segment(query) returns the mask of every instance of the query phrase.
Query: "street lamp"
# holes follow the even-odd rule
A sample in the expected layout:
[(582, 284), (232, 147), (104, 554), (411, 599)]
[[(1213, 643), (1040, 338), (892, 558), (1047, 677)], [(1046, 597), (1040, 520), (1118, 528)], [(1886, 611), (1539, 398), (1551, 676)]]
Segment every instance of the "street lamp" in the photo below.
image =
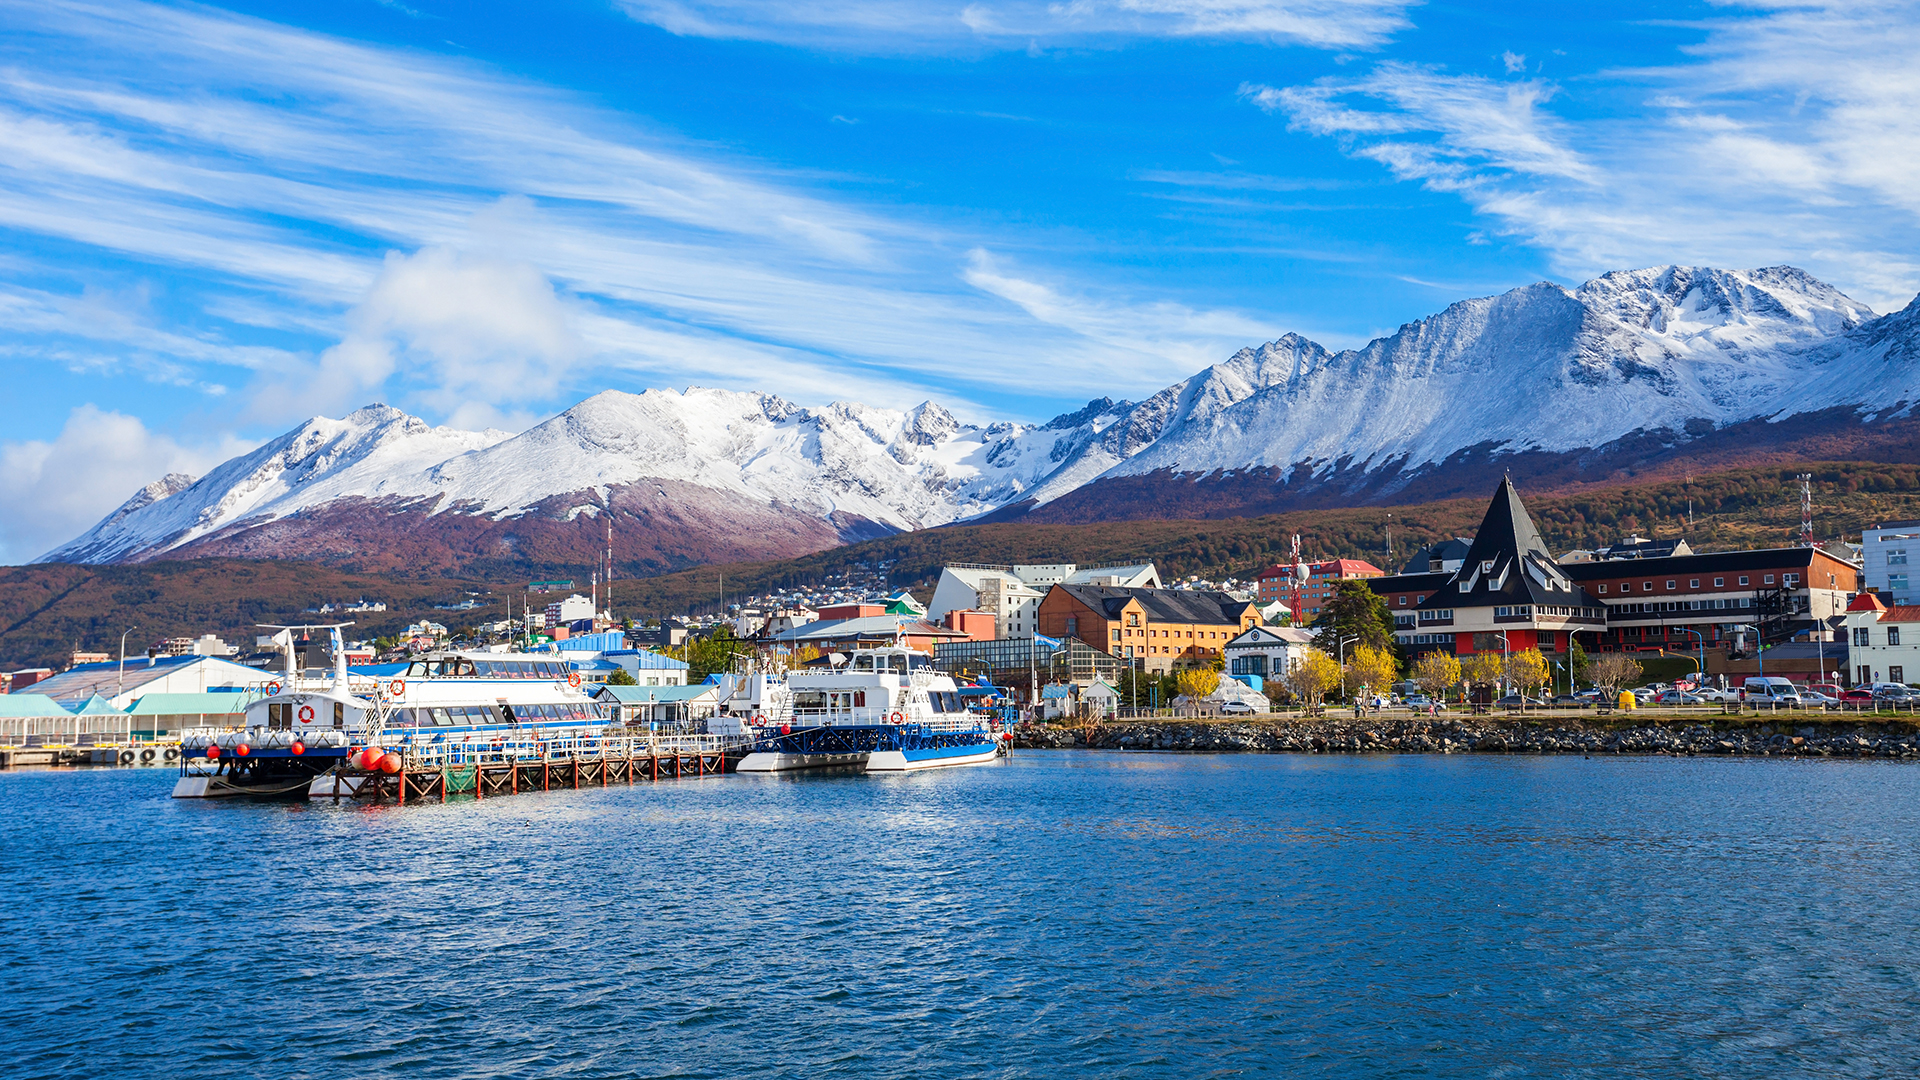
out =
[(1694, 635), (1698, 641), (1699, 655), (1696, 673), (1696, 687), (1704, 683), (1704, 635), (1699, 631), (1686, 627), (1674, 627), (1678, 631)]
[[(116, 700), (122, 695), (124, 687), (124, 675), (125, 645), (127, 636), (139, 627), (137, 625), (127, 629), (123, 634), (120, 642), (119, 665), (116, 688)], [(129, 723), (128, 736), (131, 743), (130, 721)]]
[(1339, 666), (1341, 670), (1343, 695), (1345, 694), (1344, 677), (1345, 677), (1344, 650), (1347, 645), (1362, 640), (1358, 635), (1344, 639), (1338, 641)]

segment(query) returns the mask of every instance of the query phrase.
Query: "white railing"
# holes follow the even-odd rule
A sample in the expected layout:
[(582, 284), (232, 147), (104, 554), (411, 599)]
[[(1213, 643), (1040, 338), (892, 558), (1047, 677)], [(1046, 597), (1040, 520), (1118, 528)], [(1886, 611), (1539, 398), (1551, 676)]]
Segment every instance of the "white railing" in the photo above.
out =
[(748, 745), (753, 740), (743, 736), (711, 735), (560, 735), (538, 739), (528, 736), (486, 740), (413, 743), (387, 747), (388, 751), (400, 754), (408, 770), (470, 765), (572, 760), (592, 760), (713, 754)]
[(127, 715), (94, 714), (47, 717), (14, 717), (0, 718), (0, 744), (32, 746), (75, 746), (132, 742), (133, 721), (137, 718)]

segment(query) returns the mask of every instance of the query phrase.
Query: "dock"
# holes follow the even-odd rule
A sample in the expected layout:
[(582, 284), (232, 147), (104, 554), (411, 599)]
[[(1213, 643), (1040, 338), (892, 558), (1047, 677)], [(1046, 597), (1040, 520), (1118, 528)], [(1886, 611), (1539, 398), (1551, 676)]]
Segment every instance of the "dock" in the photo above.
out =
[(448, 762), (403, 766), (396, 772), (343, 767), (333, 772), (334, 799), (346, 798), (373, 804), (389, 802), (399, 805), (426, 799), (447, 800), (450, 796), (467, 795), (482, 799), (536, 791), (577, 790), (734, 773), (743, 754), (738, 748), (716, 743), (712, 745), (686, 745), (606, 748), (588, 752), (565, 752), (532, 760), (520, 758), (498, 761), (476, 760), (462, 764)]

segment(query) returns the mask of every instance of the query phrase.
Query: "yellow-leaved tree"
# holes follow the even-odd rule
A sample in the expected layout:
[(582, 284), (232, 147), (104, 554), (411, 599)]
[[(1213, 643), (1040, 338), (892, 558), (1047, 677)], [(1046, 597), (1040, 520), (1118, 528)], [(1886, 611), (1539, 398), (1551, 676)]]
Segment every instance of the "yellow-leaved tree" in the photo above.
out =
[(1549, 681), (1550, 671), (1547, 661), (1537, 649), (1526, 649), (1508, 656), (1504, 665), (1505, 678), (1511, 683), (1521, 688), (1526, 693), (1530, 694)]
[(1349, 695), (1357, 693), (1364, 687), (1371, 692), (1384, 692), (1396, 678), (1397, 665), (1393, 656), (1388, 650), (1362, 644), (1351, 655), (1345, 674), (1345, 684)]
[(1221, 677), (1219, 672), (1210, 668), (1192, 668), (1175, 673), (1175, 683), (1179, 694), (1185, 696), (1190, 704), (1196, 704), (1202, 699), (1213, 693), (1219, 686)]
[(1332, 657), (1317, 649), (1310, 648), (1287, 670), (1284, 681), (1289, 690), (1309, 708), (1318, 708), (1325, 694), (1339, 683), (1341, 672), (1338, 664)]
[(1434, 700), (1443, 700), (1447, 691), (1460, 684), (1462, 680), (1462, 664), (1453, 654), (1436, 651), (1421, 655), (1413, 664), (1412, 679)]
[(1472, 654), (1460, 661), (1462, 681), (1471, 686), (1493, 687), (1504, 677), (1505, 671), (1504, 657), (1498, 653), (1489, 652)]

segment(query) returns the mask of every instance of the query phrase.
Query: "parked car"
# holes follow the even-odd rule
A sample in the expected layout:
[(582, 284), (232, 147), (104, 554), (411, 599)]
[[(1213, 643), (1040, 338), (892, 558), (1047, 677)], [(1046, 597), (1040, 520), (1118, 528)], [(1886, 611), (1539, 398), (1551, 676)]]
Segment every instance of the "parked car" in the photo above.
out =
[(1808, 707), (1831, 708), (1839, 704), (1839, 698), (1811, 689), (1801, 690), (1799, 697), (1802, 705)]
[(1550, 704), (1559, 707), (1579, 707), (1584, 708), (1591, 707), (1597, 695), (1578, 693), (1558, 694), (1550, 700)]
[(1707, 704), (1707, 699), (1701, 695), (1675, 690), (1670, 690), (1658, 695), (1657, 702), (1664, 705), (1700, 705)]
[(1417, 693), (1408, 696), (1405, 703), (1409, 708), (1417, 712), (1427, 711), (1431, 709), (1436, 709), (1440, 711), (1445, 711), (1447, 707), (1444, 703), (1438, 703), (1424, 693)]
[(1748, 677), (1743, 686), (1743, 699), (1746, 703), (1758, 706), (1771, 705), (1785, 705), (1794, 706), (1800, 704), (1799, 689), (1790, 680), (1779, 677)]
[(1630, 690), (1640, 706), (1655, 703), (1659, 693), (1650, 687), (1641, 687)]
[(1871, 703), (1874, 699), (1874, 695), (1871, 689), (1860, 687), (1855, 687), (1842, 690), (1837, 696), (1842, 703), (1849, 704), (1864, 704)]
[(1509, 708), (1539, 706), (1546, 704), (1543, 700), (1510, 693), (1494, 702), (1499, 707)]
[(1235, 700), (1225, 702), (1218, 708), (1223, 715), (1251, 715), (1257, 711), (1255, 707), (1247, 702)]
[(1723, 689), (1715, 687), (1702, 687), (1693, 692), (1707, 702), (1717, 704), (1736, 703), (1741, 700), (1739, 692), (1735, 690)]
[(1571, 696), (1584, 702), (1598, 702), (1603, 696), (1602, 691), (1596, 687), (1575, 692)]
[(1910, 688), (1899, 685), (1883, 685), (1876, 685), (1872, 692), (1873, 700), (1879, 703), (1895, 705), (1903, 707), (1915, 703), (1916, 697)]

